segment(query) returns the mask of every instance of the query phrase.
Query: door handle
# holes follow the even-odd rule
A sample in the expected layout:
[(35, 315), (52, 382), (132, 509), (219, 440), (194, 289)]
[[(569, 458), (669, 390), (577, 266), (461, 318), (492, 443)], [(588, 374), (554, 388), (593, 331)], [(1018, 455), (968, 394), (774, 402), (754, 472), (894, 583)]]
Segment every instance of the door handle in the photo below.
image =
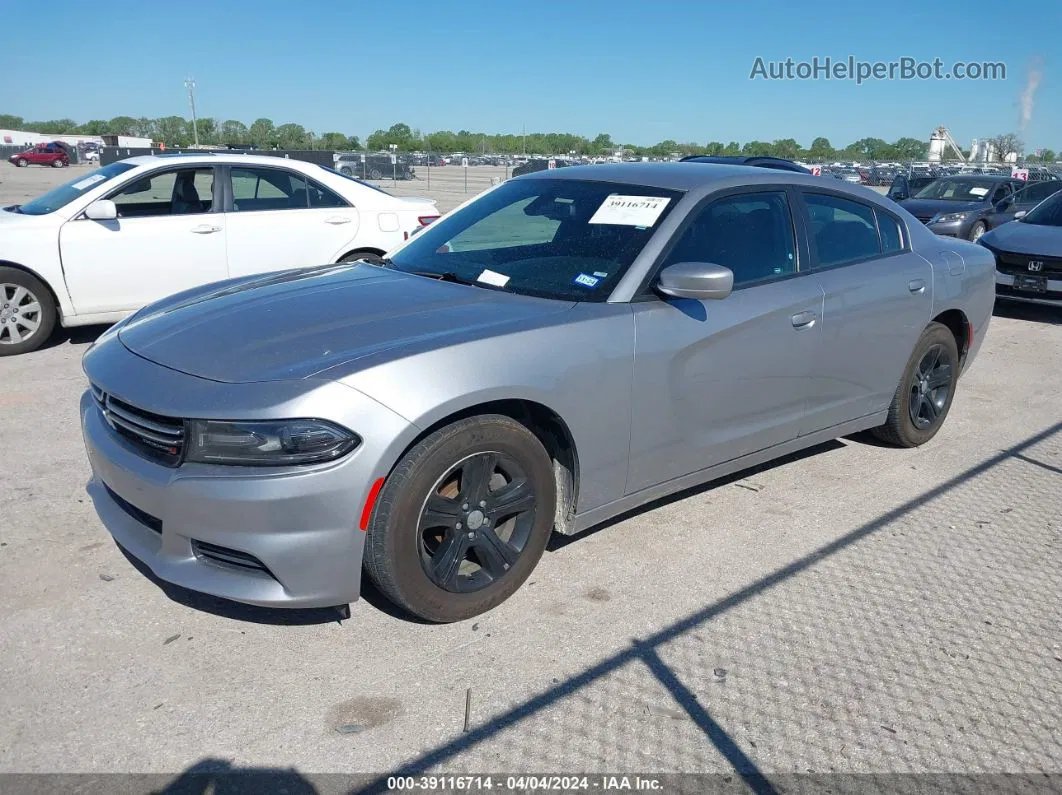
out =
[(817, 313), (810, 311), (804, 311), (793, 315), (791, 319), (794, 328), (801, 329), (810, 328), (814, 326), (818, 317)]
[(341, 217), (329, 217), (325, 222), (332, 225), (339, 225), (346, 224), (351, 222), (351, 218)]
[(192, 232), (198, 234), (209, 234), (221, 231), (221, 227), (204, 224), (201, 224), (191, 229)]
[(924, 293), (926, 285), (925, 280), (921, 279), (915, 279), (908, 282), (908, 290), (913, 294), (919, 294)]

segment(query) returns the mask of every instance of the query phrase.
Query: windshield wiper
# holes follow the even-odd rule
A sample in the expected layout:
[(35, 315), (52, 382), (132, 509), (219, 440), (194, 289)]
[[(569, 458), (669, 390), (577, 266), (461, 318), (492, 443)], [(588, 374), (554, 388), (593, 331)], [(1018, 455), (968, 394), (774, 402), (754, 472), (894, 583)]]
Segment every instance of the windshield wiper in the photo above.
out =
[(5, 211), (22, 214), (21, 205), (17, 204), (2, 208), (5, 210)]
[(449, 282), (470, 286), (485, 287), (489, 287), (490, 285), (461, 277), (452, 272), (443, 272), (443, 273), (428, 271), (402, 271), (409, 274), (435, 279), (440, 281)]

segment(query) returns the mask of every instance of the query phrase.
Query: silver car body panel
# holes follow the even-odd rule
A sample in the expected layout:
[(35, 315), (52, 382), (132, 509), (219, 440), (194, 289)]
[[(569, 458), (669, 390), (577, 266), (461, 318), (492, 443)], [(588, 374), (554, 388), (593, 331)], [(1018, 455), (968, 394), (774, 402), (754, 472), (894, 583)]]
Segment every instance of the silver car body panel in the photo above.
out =
[[(567, 529), (575, 532), (649, 501), (837, 436), (880, 424), (915, 342), (928, 321), (951, 308), (964, 312), (974, 331), (967, 364), (984, 338), (994, 299), (993, 258), (985, 248), (939, 238), (894, 204), (871, 190), (801, 174), (743, 167), (691, 163), (576, 167), (518, 178), (613, 181), (686, 191), (604, 303), (557, 301), (462, 285), (364, 265), (330, 267), (239, 279), (190, 291), (157, 303), (103, 335), (85, 357), (84, 368), (92, 384), (142, 410), (167, 417), (241, 420), (316, 417), (350, 428), (363, 439), (357, 450), (333, 464), (277, 470), (185, 464), (172, 468), (145, 459), (109, 428), (90, 392), (82, 399), (82, 423), (94, 475), (89, 489), (104, 523), (120, 543), (167, 581), (236, 600), (266, 605), (305, 606), (351, 602), (358, 594), (363, 535), (357, 525), (374, 483), (386, 476), (416, 438), (452, 417), (513, 400), (533, 402), (554, 413), (571, 435), (577, 464), (576, 492)], [(813, 190), (857, 198), (902, 219), (910, 251), (830, 270), (806, 270), (793, 277), (735, 291), (722, 301), (663, 300), (646, 290), (662, 253), (689, 213), (711, 195), (746, 187)], [(230, 570), (195, 553), (191, 538), (254, 555), (272, 574)], [(159, 520), (161, 534), (136, 519), (136, 510)], [(802, 269), (811, 262), (805, 241), (799, 251)]]

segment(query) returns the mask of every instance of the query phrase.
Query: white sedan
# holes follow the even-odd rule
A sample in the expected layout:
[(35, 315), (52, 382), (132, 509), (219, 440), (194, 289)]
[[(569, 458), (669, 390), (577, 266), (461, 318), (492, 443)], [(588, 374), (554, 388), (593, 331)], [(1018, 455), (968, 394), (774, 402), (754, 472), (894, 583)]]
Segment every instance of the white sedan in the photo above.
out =
[(0, 209), (0, 357), (34, 350), (45, 342), (57, 322), (65, 327), (113, 322), (162, 297), (207, 283), (256, 273), (382, 256), (440, 215), (433, 200), (398, 197), (315, 164), (272, 156), (203, 153), (133, 157), (89, 172), (27, 203)]

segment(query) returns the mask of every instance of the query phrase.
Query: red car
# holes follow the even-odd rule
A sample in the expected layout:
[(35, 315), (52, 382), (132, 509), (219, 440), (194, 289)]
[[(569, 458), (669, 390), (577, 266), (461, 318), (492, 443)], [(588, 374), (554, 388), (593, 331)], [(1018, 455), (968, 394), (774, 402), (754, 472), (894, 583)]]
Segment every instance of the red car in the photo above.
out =
[(34, 164), (59, 168), (69, 166), (69, 155), (65, 148), (57, 143), (50, 143), (46, 144), (39, 144), (23, 152), (12, 155), (7, 159), (19, 168)]

